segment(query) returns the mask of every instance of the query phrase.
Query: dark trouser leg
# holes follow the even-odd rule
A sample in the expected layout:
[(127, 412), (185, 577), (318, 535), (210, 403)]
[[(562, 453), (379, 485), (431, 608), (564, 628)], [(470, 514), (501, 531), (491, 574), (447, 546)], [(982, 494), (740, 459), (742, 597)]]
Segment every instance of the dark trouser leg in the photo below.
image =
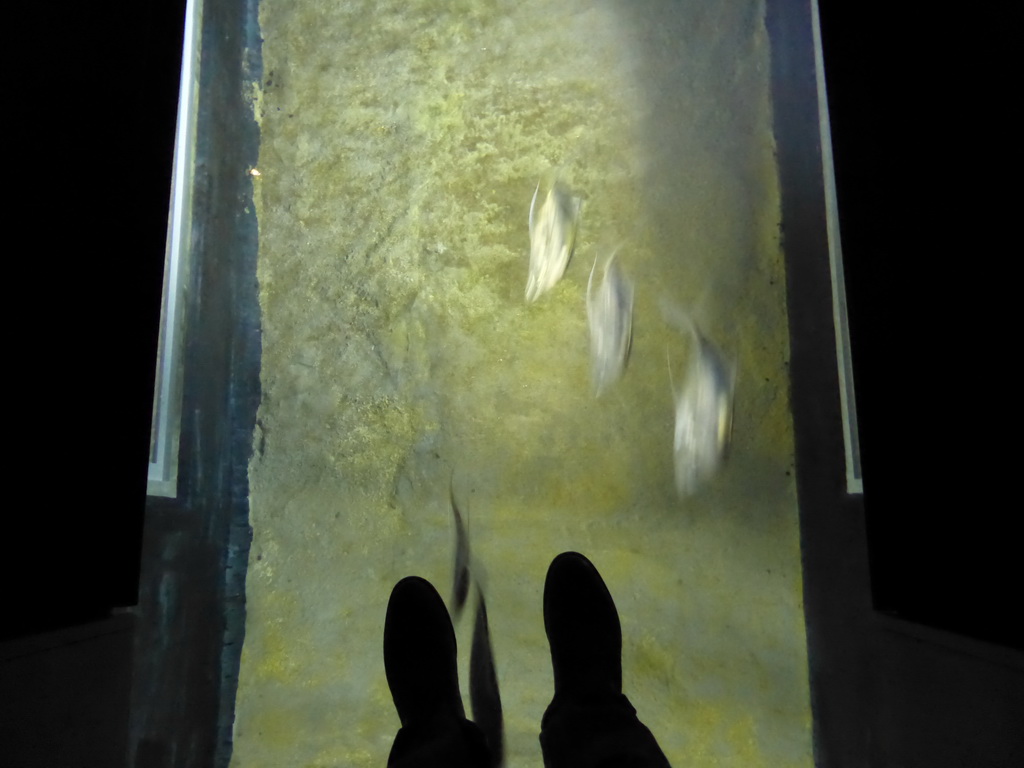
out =
[(479, 728), (469, 720), (464, 719), (460, 722), (452, 721), (429, 724), (422, 728), (402, 727), (396, 736), (387, 764), (388, 768), (486, 768), (490, 765), (489, 758), (483, 735)]
[(576, 701), (553, 701), (544, 715), (540, 737), (546, 768), (668, 768), (669, 764), (649, 729), (636, 717), (635, 710), (624, 695), (601, 702), (583, 703)]

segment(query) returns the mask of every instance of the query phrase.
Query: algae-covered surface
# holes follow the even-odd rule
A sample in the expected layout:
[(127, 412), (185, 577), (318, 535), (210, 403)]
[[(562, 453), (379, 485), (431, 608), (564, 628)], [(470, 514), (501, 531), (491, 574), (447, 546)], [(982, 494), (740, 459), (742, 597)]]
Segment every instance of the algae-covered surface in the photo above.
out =
[[(448, 494), (451, 480), (469, 530), (475, 575), (485, 591), (505, 721), (508, 766), (540, 766), (539, 721), (553, 693), (541, 598), (546, 568), (559, 551), (578, 550), (595, 562), (616, 601), (623, 628), (624, 689), (674, 765), (811, 766), (811, 730), (787, 365), (788, 341), (763, 2), (723, 0), (514, 0), (261, 0), (263, 83), (255, 101), (262, 136), (256, 190), (263, 345), (262, 396), (250, 470), (253, 538), (247, 581), (247, 620), (236, 706), (233, 766), (383, 766), (399, 724), (383, 673), (382, 632), (389, 591), (406, 574), (426, 576), (447, 599), (451, 594), (454, 534)], [(673, 390), (695, 348), (686, 333), (664, 320), (666, 303), (688, 311), (737, 369), (732, 445), (724, 468), (698, 494), (680, 499), (673, 476)], [(617, 248), (619, 265), (636, 287), (632, 353), (623, 378), (597, 399), (591, 386), (585, 298), (591, 265)], [(553, 172), (584, 201), (575, 254), (561, 282), (533, 304), (524, 299), (529, 260), (528, 209), (537, 181)], [(468, 654), (472, 620), (456, 621), (462, 686), (468, 706)]]

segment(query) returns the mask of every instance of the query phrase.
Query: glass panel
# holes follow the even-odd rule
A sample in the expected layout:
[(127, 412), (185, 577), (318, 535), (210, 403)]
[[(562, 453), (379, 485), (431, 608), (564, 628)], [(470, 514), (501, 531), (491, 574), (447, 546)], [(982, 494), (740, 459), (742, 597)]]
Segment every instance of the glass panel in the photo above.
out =
[(183, 299), (191, 261), (192, 198), (198, 89), (199, 55), (198, 33), (202, 23), (202, 0), (187, 0), (186, 5), (178, 111), (176, 130), (160, 327), (155, 383), (147, 493), (154, 496), (174, 497), (177, 493), (178, 455), (181, 418), (182, 355), (184, 334)]
[[(263, 325), (262, 400), (250, 469), (252, 544), (247, 582), (247, 622), (236, 707), (234, 761), (236, 765), (385, 765), (399, 722), (383, 671), (382, 642), (386, 609), (395, 582), (413, 573), (429, 580), (451, 605), (456, 529), (449, 496), (453, 493), (468, 529), (470, 578), (486, 598), (510, 766), (541, 765), (540, 720), (553, 695), (552, 665), (541, 606), (546, 572), (555, 555), (573, 549), (591, 558), (615, 600), (622, 628), (623, 689), (672, 764), (813, 765), (788, 374), (788, 330), (764, 9), (762, 2), (483, 2), (262, 0), (263, 81), (255, 102), (263, 138), (254, 189), (260, 230), (259, 279)], [(633, 295), (631, 351), (621, 377), (594, 378), (588, 312), (612, 254)], [(545, 260), (560, 254), (561, 232), (576, 231), (572, 260), (549, 289), (527, 302), (532, 243), (547, 225), (549, 245), (533, 245)], [(467, 714), (472, 612), (454, 618)]]
[(817, 1), (811, 3), (819, 116), (824, 182), (827, 232), (828, 230), (830, 271), (832, 282), (833, 318), (836, 338), (838, 373), (843, 429), (847, 493), (862, 494), (863, 490), (850, 332), (848, 318), (845, 281), (831, 138), (831, 133)]

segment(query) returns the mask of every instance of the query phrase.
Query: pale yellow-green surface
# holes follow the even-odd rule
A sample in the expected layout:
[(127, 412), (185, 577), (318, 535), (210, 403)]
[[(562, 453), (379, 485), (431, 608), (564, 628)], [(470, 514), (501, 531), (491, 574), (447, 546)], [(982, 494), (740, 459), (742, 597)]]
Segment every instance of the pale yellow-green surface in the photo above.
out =
[[(761, 1), (491, 0), (261, 0), (264, 82), (255, 102), (262, 133), (256, 188), (263, 343), (261, 403), (250, 472), (253, 539), (247, 582), (247, 623), (237, 698), (233, 767), (383, 766), (399, 723), (383, 676), (382, 630), (389, 590), (406, 574), (425, 576), (450, 597), (454, 536), (447, 498), (450, 475), (469, 527), (475, 571), (485, 589), (506, 726), (507, 766), (541, 766), (538, 727), (553, 688), (540, 602), (547, 565), (568, 548), (586, 553), (604, 576), (623, 620), (624, 689), (674, 766), (811, 766), (811, 732), (788, 382), (784, 282), (769, 94), (769, 51)], [(685, 334), (665, 323), (658, 303), (666, 300), (689, 310), (738, 369), (732, 451), (722, 472), (697, 497), (678, 499), (672, 469), (673, 404), (667, 368), (681, 376), (692, 348)], [(620, 245), (619, 263), (637, 286), (632, 356), (623, 379), (596, 400), (591, 390), (584, 292), (593, 259)], [(527, 212), (535, 184), (552, 167), (585, 200), (576, 253), (562, 281), (533, 305), (524, 301), (528, 262)], [(456, 622), (464, 693), (472, 621)]]

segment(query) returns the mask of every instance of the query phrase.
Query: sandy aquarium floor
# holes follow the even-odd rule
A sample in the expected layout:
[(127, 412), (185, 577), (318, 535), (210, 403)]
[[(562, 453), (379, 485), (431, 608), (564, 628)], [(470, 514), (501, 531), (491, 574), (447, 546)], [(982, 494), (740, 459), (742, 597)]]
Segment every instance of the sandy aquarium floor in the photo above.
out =
[[(450, 477), (468, 523), (477, 574), (485, 590), (505, 719), (508, 767), (540, 766), (539, 723), (553, 688), (540, 602), (546, 568), (559, 551), (580, 550), (597, 565), (616, 601), (623, 627), (624, 689), (674, 765), (810, 766), (811, 732), (787, 367), (788, 343), (763, 1), (708, 0), (261, 0), (264, 81), (255, 101), (263, 135), (255, 190), (260, 232), (259, 279), (263, 329), (262, 394), (250, 471), (252, 544), (247, 581), (247, 622), (236, 708), (233, 767), (384, 766), (398, 723), (383, 673), (382, 632), (389, 591), (406, 574), (426, 576), (446, 598), (451, 594), (454, 534), (448, 499)], [(661, 315), (666, 300), (689, 311), (738, 368), (733, 439), (727, 465), (701, 493), (681, 500), (672, 477), (673, 404), (669, 364), (678, 382), (694, 346)], [(591, 389), (584, 294), (594, 258), (616, 248), (636, 295), (632, 355), (623, 380), (597, 399)], [(576, 252), (561, 283), (534, 304), (526, 304), (529, 204), (538, 179), (553, 168), (586, 200)], [(457, 623), (461, 679), (467, 702), (471, 609)]]

